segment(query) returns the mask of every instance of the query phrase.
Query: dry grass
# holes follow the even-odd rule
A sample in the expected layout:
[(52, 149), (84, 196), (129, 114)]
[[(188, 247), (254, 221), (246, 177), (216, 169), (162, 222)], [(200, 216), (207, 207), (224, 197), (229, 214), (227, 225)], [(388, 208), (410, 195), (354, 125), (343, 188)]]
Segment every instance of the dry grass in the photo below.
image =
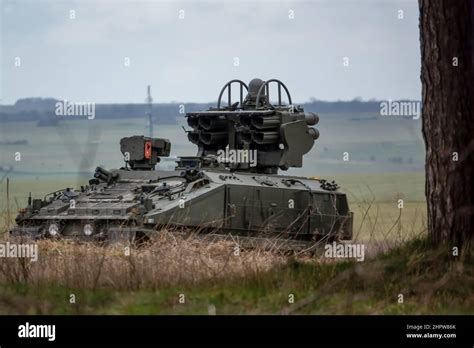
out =
[(259, 250), (241, 251), (236, 256), (234, 243), (223, 241), (208, 244), (194, 237), (185, 238), (177, 237), (170, 232), (162, 231), (151, 243), (140, 248), (118, 245), (104, 247), (92, 244), (63, 241), (42, 240), (38, 241), (38, 260), (34, 262), (21, 258), (3, 259), (0, 264), (0, 283), (24, 283), (34, 285), (47, 283), (72, 288), (88, 289), (107, 288), (119, 290), (125, 290), (145, 288), (150, 289), (157, 289), (164, 286), (181, 285), (185, 286), (205, 281), (215, 281), (223, 278), (230, 279), (237, 277), (254, 275), (267, 270), (276, 265), (284, 263), (285, 257), (268, 251)]
[[(255, 250), (243, 252), (239, 256), (233, 255), (233, 244), (226, 242), (207, 244), (195, 239), (183, 240), (168, 234), (164, 234), (147, 248), (132, 250), (131, 256), (126, 256), (123, 249), (117, 246), (104, 248), (90, 244), (75, 245), (66, 242), (40, 241), (40, 257), (37, 263), (22, 263), (21, 259), (7, 259), (0, 262), (0, 313), (22, 314), (158, 314), (206, 314), (209, 305), (213, 305), (219, 314), (253, 314), (286, 313), (311, 314), (473, 314), (472, 287), (474, 283), (472, 252), (463, 251), (460, 258), (450, 256), (445, 247), (433, 248), (424, 240), (412, 241), (365, 262), (329, 261), (322, 258), (289, 258), (273, 253)], [(180, 304), (178, 300), (181, 293), (186, 293), (186, 304)], [(71, 304), (68, 298), (72, 293), (77, 295), (77, 303)], [(295, 304), (288, 304), (288, 294), (295, 294)], [(400, 293), (405, 299), (403, 305), (397, 301)]]

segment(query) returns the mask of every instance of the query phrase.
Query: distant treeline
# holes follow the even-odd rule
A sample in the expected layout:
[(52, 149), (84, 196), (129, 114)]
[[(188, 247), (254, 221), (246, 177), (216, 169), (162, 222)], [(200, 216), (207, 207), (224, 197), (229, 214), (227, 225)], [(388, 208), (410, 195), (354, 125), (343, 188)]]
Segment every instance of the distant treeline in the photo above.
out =
[[(60, 101), (52, 98), (27, 98), (20, 99), (13, 105), (0, 105), (0, 121), (7, 122), (34, 121), (49, 123), (61, 119), (74, 119), (74, 117), (62, 116), (56, 116), (55, 111), (56, 103)], [(364, 101), (360, 99), (355, 99), (351, 101), (322, 101), (313, 99), (309, 102), (299, 104), (309, 111), (324, 113), (359, 113), (363, 112), (372, 113), (376, 113), (380, 112), (380, 105), (381, 101), (372, 100), (368, 101)], [(177, 118), (184, 116), (183, 112), (205, 110), (216, 105), (216, 103), (155, 103), (152, 107), (152, 113), (155, 122), (161, 124), (171, 124), (176, 123)], [(120, 104), (95, 104), (95, 119), (111, 119), (144, 118), (147, 111), (147, 106), (145, 103), (139, 104)]]

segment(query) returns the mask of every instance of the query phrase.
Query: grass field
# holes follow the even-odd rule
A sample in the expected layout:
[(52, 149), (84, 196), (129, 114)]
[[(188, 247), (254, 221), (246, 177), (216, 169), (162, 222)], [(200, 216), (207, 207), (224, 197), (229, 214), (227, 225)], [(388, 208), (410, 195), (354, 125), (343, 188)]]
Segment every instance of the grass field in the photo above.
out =
[[(417, 239), (360, 263), (356, 262), (327, 262), (312, 258), (284, 258), (259, 251), (249, 251), (226, 261), (221, 255), (231, 252), (224, 244), (205, 246), (182, 241), (154, 243), (152, 255), (144, 256), (151, 250), (138, 251), (128, 258), (121, 255), (120, 251), (88, 246), (68, 246), (45, 242), (40, 245), (46, 256), (36, 265), (22, 267), (12, 259), (0, 265), (0, 313), (15, 314), (255, 314), (474, 314), (474, 260), (471, 253), (459, 258), (451, 257), (444, 248), (431, 249), (424, 239)], [(185, 255), (177, 257), (176, 252)], [(188, 262), (180, 264), (185, 258)]]
[[(123, 157), (120, 151), (119, 141), (123, 137), (143, 134), (145, 121), (139, 118), (121, 120), (123, 121), (97, 119), (91, 120), (61, 121), (57, 127), (37, 127), (35, 122), (22, 122), (0, 123), (0, 138), (4, 144), (0, 143), (0, 179), (3, 175), (1, 167), (8, 168), (13, 167), (15, 175), (23, 176), (30, 180), (62, 180), (67, 173), (73, 179), (78, 172), (89, 173), (98, 165), (108, 168), (115, 168), (123, 164)], [(424, 144), (421, 135), (421, 123), (417, 120), (393, 117), (383, 117), (376, 113), (342, 113), (338, 114), (320, 114), (320, 121), (316, 127), (320, 132), (320, 137), (315, 143), (313, 148), (304, 158), (303, 168), (289, 171), (307, 176), (333, 173), (356, 173), (405, 172), (422, 171), (424, 163)], [(155, 136), (168, 138), (171, 142), (171, 156), (196, 155), (197, 147), (188, 141), (186, 135), (181, 127), (189, 128), (183, 115), (177, 114), (178, 125), (156, 125)], [(343, 155), (346, 151), (350, 155), (348, 161), (343, 161)], [(23, 144), (7, 144), (16, 141), (23, 141)], [(18, 153), (22, 154), (19, 161), (14, 155)], [(319, 110), (305, 110), (317, 112)]]
[[(336, 181), (348, 195), (350, 207), (354, 214), (354, 241), (366, 245), (365, 262), (345, 261), (324, 258), (321, 254), (291, 256), (257, 249), (242, 251), (237, 258), (233, 255), (234, 245), (222, 242), (209, 245), (193, 239), (183, 240), (163, 231), (149, 247), (132, 250), (128, 257), (121, 248), (46, 241), (39, 242), (39, 260), (28, 264), (24, 259), (0, 259), (0, 313), (59, 314), (234, 314), (296, 313), (341, 314), (470, 313), (474, 313), (472, 259), (446, 260), (446, 251), (438, 250), (434, 254), (426, 248), (426, 206), (424, 197), (423, 146), (419, 136), (419, 124), (408, 120), (375, 118), (371, 115), (358, 115), (355, 122), (353, 115), (321, 115), (320, 129), (321, 135), (314, 150), (304, 158), (304, 168), (288, 171), (292, 175), (315, 176)], [(0, 181), (0, 206), (2, 231), (7, 231), (12, 224), (18, 208), (25, 206), (29, 191), (37, 199), (60, 188), (83, 186), (95, 166), (118, 167), (122, 161), (118, 144), (120, 137), (143, 133), (143, 120), (135, 120), (126, 126), (95, 119), (91, 122), (65, 123), (56, 128), (38, 128), (34, 125), (5, 124), (1, 131), (2, 139), (13, 140), (28, 139), (29, 145), (3, 145), (0, 149)], [(195, 154), (195, 147), (185, 141), (182, 130), (175, 126), (158, 127), (158, 136), (165, 136), (172, 141), (172, 155)], [(342, 153), (350, 151), (351, 161), (342, 162)], [(6, 197), (6, 176), (10, 178), (8, 207)], [(15, 163), (13, 153), (20, 151), (23, 159)], [(404, 294), (404, 303), (398, 303), (399, 294)], [(4, 169), (12, 166), (15, 170), (9, 174)], [(75, 295), (75, 303), (70, 302), (71, 294)], [(289, 303), (290, 295), (294, 297), (294, 303)], [(9, 237), (3, 233), (2, 242)]]

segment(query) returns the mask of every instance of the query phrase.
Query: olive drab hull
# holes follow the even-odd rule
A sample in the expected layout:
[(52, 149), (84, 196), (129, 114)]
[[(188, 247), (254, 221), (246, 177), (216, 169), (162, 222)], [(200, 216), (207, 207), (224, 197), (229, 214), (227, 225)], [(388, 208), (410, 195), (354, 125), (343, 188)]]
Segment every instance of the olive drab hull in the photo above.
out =
[[(329, 192), (321, 189), (320, 180), (281, 176), (256, 176), (251, 174), (234, 172), (230, 175), (224, 175), (217, 171), (205, 171), (203, 178), (196, 188), (192, 187), (180, 197), (162, 206), (158, 203), (154, 205), (161, 207), (145, 214), (144, 225), (151, 230), (158, 226), (174, 225), (191, 226), (210, 229), (223, 229), (231, 233), (264, 237), (278, 236), (303, 240), (315, 240), (325, 236), (332, 235), (341, 239), (350, 239), (352, 235), (352, 216), (348, 209), (346, 197), (343, 193)], [(292, 184), (291, 180), (299, 180)]]

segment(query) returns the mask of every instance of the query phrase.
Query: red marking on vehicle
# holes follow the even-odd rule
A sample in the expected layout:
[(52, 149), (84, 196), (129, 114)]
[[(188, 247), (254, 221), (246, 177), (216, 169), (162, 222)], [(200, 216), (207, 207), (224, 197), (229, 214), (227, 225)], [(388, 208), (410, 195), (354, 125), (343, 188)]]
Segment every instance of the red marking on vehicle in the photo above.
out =
[(145, 152), (144, 154), (146, 159), (151, 159), (152, 151), (152, 143), (150, 141), (146, 141), (145, 144)]

